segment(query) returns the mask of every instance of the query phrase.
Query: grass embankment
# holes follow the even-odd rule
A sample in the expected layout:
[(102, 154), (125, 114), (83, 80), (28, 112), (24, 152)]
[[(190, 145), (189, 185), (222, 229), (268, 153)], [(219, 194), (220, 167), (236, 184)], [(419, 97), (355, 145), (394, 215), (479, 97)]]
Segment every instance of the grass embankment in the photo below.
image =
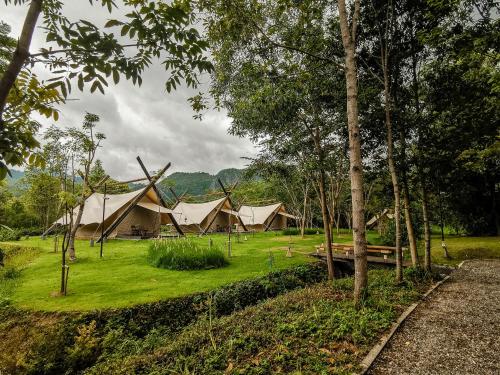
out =
[[(210, 374), (257, 374), (280, 373), (311, 374), (346, 374), (356, 370), (359, 362), (382, 332), (388, 328), (406, 306), (419, 297), (422, 291), (428, 287), (430, 280), (422, 280), (418, 283), (408, 282), (404, 287), (395, 287), (393, 272), (385, 270), (370, 271), (370, 283), (369, 296), (361, 309), (355, 310), (352, 299), (352, 277), (332, 283), (322, 283), (284, 295), (225, 317), (217, 318), (206, 317), (189, 326), (174, 337), (148, 336), (135, 342), (133, 351), (117, 352), (87, 371), (91, 374), (153, 373), (158, 374), (185, 373)], [(120, 347), (119, 341), (115, 344)]]
[[(359, 310), (355, 310), (352, 299), (352, 278), (340, 279), (332, 283), (322, 282), (300, 289), (279, 292), (283, 287), (294, 288), (300, 278), (310, 277), (311, 271), (300, 265), (301, 271), (278, 273), (271, 277), (266, 276), (259, 281), (242, 281), (217, 291), (204, 299), (183, 297), (172, 303), (166, 302), (100, 313), (75, 314), (31, 312), (0, 309), (0, 341), (0, 370), (19, 373), (156, 374), (188, 373), (193, 374), (257, 374), (280, 373), (312, 374), (329, 373), (351, 373), (372, 345), (397, 317), (403, 309), (420, 296), (431, 282), (412, 270), (405, 270), (406, 283), (398, 288), (394, 284), (394, 272), (389, 270), (370, 270), (368, 296)], [(236, 298), (241, 303), (250, 303), (250, 307), (227, 306)], [(273, 299), (255, 299), (267, 290), (272, 291)], [(193, 314), (193, 319), (184, 324), (177, 319)], [(165, 315), (178, 318), (171, 321), (162, 321)], [(325, 275), (324, 269), (312, 273)]]
[[(13, 242), (15, 246), (40, 248), (39, 254), (21, 274), (14, 292), (10, 297), (14, 306), (27, 309), (51, 311), (79, 311), (123, 307), (210, 290), (229, 283), (266, 274), (271, 270), (268, 253), (272, 252), (272, 269), (282, 269), (312, 261), (306, 254), (313, 251), (314, 246), (324, 241), (323, 235), (309, 235), (303, 239), (299, 236), (284, 236), (279, 233), (260, 233), (254, 235), (240, 236), (240, 242), (233, 236), (232, 256), (228, 266), (218, 269), (182, 271), (159, 269), (150, 265), (147, 259), (147, 253), (150, 241), (136, 241), (110, 240), (104, 246), (104, 257), (99, 259), (99, 246), (90, 247), (89, 241), (77, 241), (76, 245), (78, 261), (70, 264), (68, 295), (64, 297), (55, 296), (60, 286), (61, 253), (53, 252), (53, 239), (42, 240), (38, 238)], [(211, 235), (214, 245), (227, 249), (227, 235)], [(344, 234), (336, 237), (337, 242), (348, 242), (352, 240), (351, 235)], [(193, 240), (207, 246), (209, 238), (192, 237)], [(293, 257), (286, 258), (286, 250), (289, 244), (292, 248)]]

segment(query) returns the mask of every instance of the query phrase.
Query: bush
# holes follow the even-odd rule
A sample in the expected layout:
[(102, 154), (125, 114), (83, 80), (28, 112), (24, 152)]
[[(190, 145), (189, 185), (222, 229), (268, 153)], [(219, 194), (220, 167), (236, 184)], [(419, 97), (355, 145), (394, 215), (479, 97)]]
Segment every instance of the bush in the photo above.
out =
[(7, 241), (18, 241), (21, 237), (22, 234), (20, 230), (16, 229), (12, 229), (4, 227), (0, 227), (0, 242)]
[[(302, 233), (301, 232), (300, 228), (296, 228), (292, 227), (284, 230), (282, 232), (283, 235), (299, 235)], [(305, 228), (304, 230), (304, 234), (307, 235), (313, 235), (319, 233), (321, 234), (324, 233), (324, 230), (320, 228)]]
[(154, 267), (176, 270), (191, 270), (200, 269), (219, 268), (228, 265), (229, 263), (220, 247), (213, 245), (209, 248), (200, 245), (189, 239), (178, 239), (174, 240), (170, 240), (154, 241), (150, 246), (148, 252), (148, 260)]
[(19, 230), (22, 236), (36, 236), (41, 235), (44, 233), (44, 229), (41, 227), (33, 226), (35, 227), (30, 227), (20, 228)]

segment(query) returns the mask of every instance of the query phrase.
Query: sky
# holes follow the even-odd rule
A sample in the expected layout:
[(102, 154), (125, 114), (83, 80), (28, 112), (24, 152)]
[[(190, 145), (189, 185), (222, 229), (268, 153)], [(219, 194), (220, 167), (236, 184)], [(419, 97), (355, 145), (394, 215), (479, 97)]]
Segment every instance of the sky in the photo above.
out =
[[(98, 90), (91, 95), (87, 86), (83, 93), (77, 89), (75, 81), (70, 98), (74, 99), (59, 107), (60, 111), (60, 118), (55, 125), (63, 127), (81, 125), (85, 111), (100, 115), (99, 131), (105, 133), (106, 139), (96, 155), (103, 163), (105, 169), (113, 178), (121, 180), (142, 177), (142, 172), (136, 160), (138, 154), (149, 170), (158, 170), (168, 162), (173, 163), (167, 174), (174, 172), (192, 172), (201, 171), (213, 174), (224, 168), (242, 168), (249, 162), (241, 157), (250, 157), (256, 154), (256, 150), (248, 139), (233, 137), (227, 133), (231, 120), (224, 111), (211, 110), (205, 113), (201, 121), (193, 118), (194, 114), (187, 100), (195, 92), (183, 85), (169, 94), (164, 85), (168, 74), (158, 62), (154, 63), (143, 75), (143, 83), (141, 87), (136, 86), (122, 78), (116, 87), (111, 81), (103, 96)], [(90, 7), (88, 1), (80, 0), (72, 0), (67, 2), (64, 12), (70, 19), (84, 18), (102, 26), (106, 20), (111, 17), (107, 11), (99, 6)], [(0, 4), (0, 20), (9, 24), (12, 28), (11, 36), (17, 38), (20, 33), (28, 5), (16, 6), (12, 5), (6, 6), (3, 0)], [(43, 31), (38, 28), (33, 38), (31, 52), (36, 53), (41, 46), (46, 46)], [(203, 85), (197, 92), (208, 88), (209, 77), (202, 77)], [(41, 117), (38, 120), (46, 127), (53, 122)], [(44, 75), (44, 71), (38, 71), (39, 75)]]

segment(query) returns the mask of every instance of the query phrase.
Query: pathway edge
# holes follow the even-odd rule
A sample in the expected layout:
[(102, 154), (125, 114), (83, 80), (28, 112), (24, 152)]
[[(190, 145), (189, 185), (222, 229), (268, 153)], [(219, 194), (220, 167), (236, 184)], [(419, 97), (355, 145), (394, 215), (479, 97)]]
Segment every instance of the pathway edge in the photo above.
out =
[[(436, 289), (450, 278), (454, 272), (452, 274), (448, 275), (444, 278), (435, 284), (430, 287), (424, 295), (416, 302), (411, 305), (401, 314), (397, 320), (392, 326), (389, 332), (380, 339), (378, 343), (373, 346), (372, 348), (360, 363), (361, 371), (357, 374), (364, 375), (370, 369), (373, 363), (389, 341), (399, 328), (400, 326), (415, 309)], [(465, 262), (466, 261), (462, 261), (457, 267), (456, 269), (460, 269)]]

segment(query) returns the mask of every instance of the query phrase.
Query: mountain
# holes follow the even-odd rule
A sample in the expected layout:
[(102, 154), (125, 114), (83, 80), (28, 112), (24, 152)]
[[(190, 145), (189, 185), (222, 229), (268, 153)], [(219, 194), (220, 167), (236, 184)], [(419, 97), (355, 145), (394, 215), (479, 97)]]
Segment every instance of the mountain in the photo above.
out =
[(221, 189), (216, 179), (220, 179), (227, 188), (231, 187), (235, 182), (241, 179), (244, 173), (243, 169), (228, 168), (220, 171), (215, 175), (203, 172), (176, 172), (164, 179), (158, 184), (161, 190), (166, 194), (168, 198), (173, 199), (173, 196), (169, 189), (171, 186), (178, 196), (185, 193), (192, 196), (208, 194), (207, 193), (214, 190), (221, 191)]
[[(170, 199), (174, 200), (173, 194), (169, 191), (169, 187), (173, 188), (177, 195), (185, 194), (193, 196), (202, 195), (214, 190), (222, 191), (216, 179), (220, 179), (228, 189), (237, 181), (242, 180), (245, 169), (228, 168), (220, 171), (214, 175), (204, 172), (176, 172), (161, 181), (158, 185), (163, 193)], [(11, 170), (12, 177), (7, 177), (7, 183), (9, 188), (13, 188), (16, 184), (24, 175), (24, 171)], [(145, 186), (145, 184), (137, 183), (130, 183), (128, 187), (132, 190), (136, 190)]]
[(12, 176), (12, 177), (8, 175), (7, 176), (6, 180), (8, 185), (11, 186), (15, 185), (24, 175), (25, 173), (24, 171), (14, 170), (16, 169), (11, 169), (10, 172)]

